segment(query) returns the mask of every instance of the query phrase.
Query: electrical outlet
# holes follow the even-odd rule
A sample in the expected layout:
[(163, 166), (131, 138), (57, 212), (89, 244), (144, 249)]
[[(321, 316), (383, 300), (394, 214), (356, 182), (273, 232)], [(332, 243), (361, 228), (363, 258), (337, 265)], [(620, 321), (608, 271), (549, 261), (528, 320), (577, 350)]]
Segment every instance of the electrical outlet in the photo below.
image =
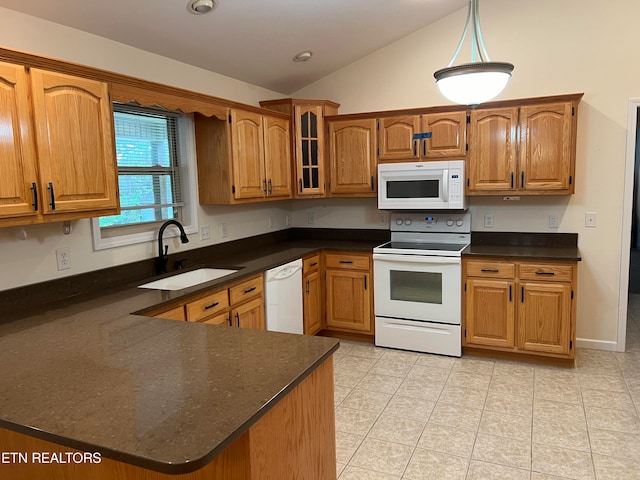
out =
[(70, 261), (70, 247), (57, 248), (56, 250), (57, 270), (59, 271), (69, 269), (71, 268)]
[(220, 225), (220, 229), (221, 237), (223, 238), (227, 238), (228, 236), (228, 227), (226, 223), (221, 223)]
[(308, 215), (308, 224), (315, 224), (316, 222), (316, 213), (314, 212), (309, 212)]
[(559, 228), (559, 221), (557, 216), (555, 215), (549, 215), (548, 218), (548, 227), (551, 228)]
[(595, 212), (586, 212), (585, 215), (585, 227), (590, 228), (595, 228), (597, 225), (597, 213)]
[(378, 223), (379, 225), (386, 226), (389, 224), (388, 213), (386, 212), (379, 212)]
[(484, 215), (484, 227), (487, 228), (493, 228), (494, 226), (494, 214), (487, 213), (485, 214)]
[(204, 226), (201, 226), (200, 229), (200, 240), (206, 240), (210, 239), (210, 226), (208, 225)]

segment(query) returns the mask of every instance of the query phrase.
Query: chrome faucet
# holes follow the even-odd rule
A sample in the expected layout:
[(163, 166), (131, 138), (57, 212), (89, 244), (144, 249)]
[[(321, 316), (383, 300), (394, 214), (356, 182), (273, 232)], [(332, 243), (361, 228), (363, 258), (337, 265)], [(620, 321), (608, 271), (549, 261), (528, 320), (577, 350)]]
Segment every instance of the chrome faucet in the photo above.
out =
[(181, 223), (174, 219), (164, 222), (159, 230), (158, 237), (158, 256), (156, 266), (157, 274), (161, 274), (166, 273), (166, 268), (168, 261), (168, 245), (163, 245), (163, 235), (166, 228), (170, 225), (175, 225), (180, 231), (180, 239), (183, 244), (189, 242), (188, 238)]

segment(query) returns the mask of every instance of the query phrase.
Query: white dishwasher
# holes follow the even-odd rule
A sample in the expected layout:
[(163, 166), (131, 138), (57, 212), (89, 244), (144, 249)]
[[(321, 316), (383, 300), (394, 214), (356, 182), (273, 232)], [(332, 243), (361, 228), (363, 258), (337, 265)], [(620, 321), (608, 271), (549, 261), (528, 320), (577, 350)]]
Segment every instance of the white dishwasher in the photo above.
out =
[(302, 260), (299, 259), (266, 271), (265, 278), (266, 330), (273, 331), (302, 334), (303, 328)]

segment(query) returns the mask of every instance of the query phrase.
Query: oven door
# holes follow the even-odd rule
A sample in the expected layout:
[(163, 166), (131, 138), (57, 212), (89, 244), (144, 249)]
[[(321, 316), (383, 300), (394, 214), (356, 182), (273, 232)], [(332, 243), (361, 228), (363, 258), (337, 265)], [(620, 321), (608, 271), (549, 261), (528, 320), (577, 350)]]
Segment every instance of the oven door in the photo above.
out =
[(386, 254), (374, 254), (375, 316), (426, 321), (456, 325), (461, 325), (461, 257), (448, 257)]

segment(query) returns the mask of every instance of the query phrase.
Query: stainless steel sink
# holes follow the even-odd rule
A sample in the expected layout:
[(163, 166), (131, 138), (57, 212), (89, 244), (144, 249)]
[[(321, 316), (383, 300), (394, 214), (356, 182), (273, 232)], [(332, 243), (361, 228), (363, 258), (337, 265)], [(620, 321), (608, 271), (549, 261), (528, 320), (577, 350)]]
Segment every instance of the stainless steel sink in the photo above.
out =
[(213, 280), (229, 275), (238, 271), (233, 269), (200, 268), (199, 269), (168, 277), (162, 279), (147, 283), (138, 286), (138, 288), (142, 288), (164, 290), (179, 290)]

